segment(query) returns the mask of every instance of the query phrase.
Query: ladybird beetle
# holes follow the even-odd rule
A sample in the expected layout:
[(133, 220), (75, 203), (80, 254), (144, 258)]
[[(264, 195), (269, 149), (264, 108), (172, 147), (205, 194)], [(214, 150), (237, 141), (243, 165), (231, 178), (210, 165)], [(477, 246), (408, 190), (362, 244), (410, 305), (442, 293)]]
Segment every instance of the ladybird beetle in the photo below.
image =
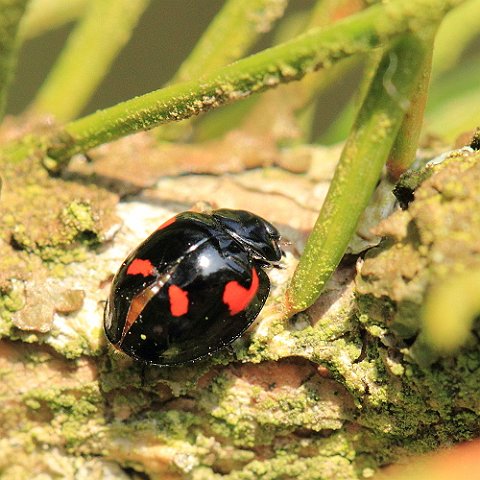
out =
[(273, 266), (277, 267), (283, 253), (279, 245), (280, 235), (274, 226), (259, 216), (243, 210), (218, 209), (209, 214), (189, 212), (180, 213), (163, 224), (131, 253), (123, 263), (115, 276), (105, 310), (104, 323), (107, 339), (118, 349), (137, 360), (156, 365), (175, 365), (200, 359), (230, 344), (243, 333), (259, 314), (269, 294), (270, 282), (264, 269)]

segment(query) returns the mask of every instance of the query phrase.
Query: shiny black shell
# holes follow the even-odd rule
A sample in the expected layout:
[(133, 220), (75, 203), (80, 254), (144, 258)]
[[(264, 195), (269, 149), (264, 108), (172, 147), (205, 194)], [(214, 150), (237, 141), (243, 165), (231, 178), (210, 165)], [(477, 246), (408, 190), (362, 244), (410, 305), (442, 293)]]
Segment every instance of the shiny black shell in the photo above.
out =
[(243, 333), (258, 315), (269, 294), (270, 282), (263, 268), (278, 264), (282, 254), (279, 244), (279, 233), (269, 222), (249, 212), (238, 210), (220, 209), (209, 214), (189, 212), (181, 213), (163, 224), (128, 256), (115, 276), (105, 310), (105, 330), (108, 340), (118, 349), (137, 360), (156, 365), (174, 365), (197, 360), (230, 344)]

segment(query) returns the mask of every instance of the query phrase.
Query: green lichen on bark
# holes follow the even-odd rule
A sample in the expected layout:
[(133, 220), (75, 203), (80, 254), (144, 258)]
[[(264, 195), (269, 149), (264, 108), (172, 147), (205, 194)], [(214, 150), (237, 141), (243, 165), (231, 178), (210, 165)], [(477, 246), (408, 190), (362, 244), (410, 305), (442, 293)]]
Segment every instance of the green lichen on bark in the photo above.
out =
[(33, 155), (20, 163), (11, 162), (7, 155), (1, 163), (4, 188), (2, 193), (3, 207), (3, 214), (0, 225), (4, 241), (13, 245), (16, 249), (37, 255), (45, 262), (68, 263), (82, 257), (85, 246), (99, 245), (103, 232), (109, 227), (104, 223), (113, 221), (99, 212), (103, 209), (112, 208), (116, 197), (99, 188), (92, 186), (85, 186), (78, 182), (51, 179)]
[[(0, 155), (0, 169), (2, 177), (0, 232), (0, 336), (31, 343), (58, 342), (64, 333), (58, 328), (52, 328), (53, 316), (59, 312), (68, 315), (81, 309), (83, 302), (83, 293), (70, 282), (70, 286), (65, 285), (65, 279), (71, 276), (69, 264), (87, 258), (89, 252), (107, 239), (118, 220), (113, 209), (119, 197), (82, 179), (52, 178), (43, 168), (36, 153), (41, 147), (28, 135), (14, 152), (5, 149)], [(67, 358), (95, 350), (85, 337), (80, 337), (61, 351)], [(15, 136), (19, 127), (15, 126), (0, 132), (7, 137)], [(20, 149), (25, 155), (22, 161), (18, 161), (17, 154)], [(40, 124), (33, 128), (43, 132), (46, 128)]]
[[(403, 185), (410, 181), (412, 189), (419, 181), (422, 185), (411, 194), (416, 199), (405, 211), (396, 213), (377, 228), (378, 233), (389, 238), (383, 246), (372, 250), (366, 256), (358, 282), (358, 289), (362, 295), (359, 299), (363, 311), (371, 318), (383, 321), (388, 317), (388, 327), (396, 332), (401, 338), (410, 338), (420, 330), (421, 324), (418, 320), (427, 289), (451, 275), (473, 268), (479, 263), (477, 252), (477, 239), (473, 233), (479, 226), (478, 203), (478, 155), (471, 150), (461, 150), (453, 153), (445, 162), (437, 165), (430, 164), (421, 171), (402, 180)], [(385, 298), (384, 304), (371, 300), (375, 298)]]
[[(415, 200), (406, 211), (396, 213), (377, 228), (379, 234), (391, 237), (384, 244), (368, 253), (357, 277), (357, 288), (359, 312), (372, 342), (377, 344), (377, 355), (390, 375), (397, 377), (397, 382), (388, 384), (388, 398), (393, 398), (395, 383), (400, 387), (395, 402), (395, 424), (403, 433), (410, 432), (407, 438), (413, 435), (413, 445), (432, 445), (458, 441), (478, 434), (480, 425), (476, 419), (479, 412), (477, 371), (480, 365), (478, 354), (478, 324), (474, 328), (458, 355), (443, 358), (426, 342), (422, 330), (422, 307), (429, 289), (457, 272), (467, 270), (479, 265), (477, 232), (480, 227), (479, 206), (479, 156), (471, 151), (460, 151), (450, 156), (444, 163), (431, 167), (433, 173), (415, 192)], [(375, 418), (376, 422), (388, 419), (389, 415), (381, 414)]]

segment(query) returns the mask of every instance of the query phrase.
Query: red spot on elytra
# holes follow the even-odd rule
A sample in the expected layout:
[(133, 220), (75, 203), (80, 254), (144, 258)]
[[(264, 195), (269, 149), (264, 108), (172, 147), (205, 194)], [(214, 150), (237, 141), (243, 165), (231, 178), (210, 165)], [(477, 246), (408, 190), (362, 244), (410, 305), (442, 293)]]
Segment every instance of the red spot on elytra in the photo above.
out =
[(170, 285), (168, 289), (168, 293), (170, 304), (170, 309), (172, 316), (177, 317), (181, 316), (187, 313), (189, 308), (188, 292), (175, 285)]
[(159, 226), (157, 230), (160, 230), (165, 228), (172, 224), (176, 221), (176, 217), (174, 216)]
[(126, 273), (130, 275), (136, 275), (140, 274), (146, 277), (152, 275), (154, 271), (154, 268), (150, 260), (146, 259), (142, 259), (136, 258), (129, 265)]
[(223, 303), (227, 305), (232, 316), (237, 314), (247, 308), (247, 307), (253, 299), (257, 292), (259, 284), (258, 275), (254, 267), (252, 270), (252, 280), (249, 288), (245, 288), (236, 281), (231, 281), (226, 284), (223, 294)]

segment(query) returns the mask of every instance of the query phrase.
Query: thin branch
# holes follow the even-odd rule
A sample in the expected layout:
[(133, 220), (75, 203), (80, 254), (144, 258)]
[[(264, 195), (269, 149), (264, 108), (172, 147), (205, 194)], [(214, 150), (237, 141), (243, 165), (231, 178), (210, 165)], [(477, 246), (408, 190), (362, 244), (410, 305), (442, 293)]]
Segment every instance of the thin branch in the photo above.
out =
[[(455, 66), (466, 49), (478, 35), (480, 31), (480, 0), (469, 0), (448, 14), (442, 22), (435, 37), (435, 47), (433, 53), (433, 64), (431, 74), (433, 87), (430, 96), (436, 92), (444, 89), (446, 85), (452, 85), (451, 89), (439, 102), (436, 100), (428, 102), (427, 113), (427, 123), (429, 127), (432, 120), (436, 127), (429, 132), (435, 135), (446, 135), (447, 140), (452, 140), (455, 136), (477, 124), (479, 116), (468, 107), (478, 104), (478, 95), (470, 94), (457, 100), (457, 96), (462, 96), (462, 85), (467, 77), (475, 81), (478, 86), (478, 74), (472, 71), (475, 67), (475, 59), (470, 59), (468, 68), (464, 70), (461, 64), (450, 77), (456, 79), (451, 83), (448, 70)], [(333, 144), (343, 140), (347, 137), (349, 127), (353, 122), (353, 102), (350, 101), (344, 110), (326, 132), (317, 141), (323, 144)], [(442, 102), (449, 103), (445, 111), (445, 115), (437, 116), (437, 110), (442, 112)], [(459, 126), (452, 126), (452, 118), (454, 122), (465, 116), (465, 121), (458, 122)], [(434, 111), (432, 115), (428, 115), (430, 110)], [(423, 80), (428, 83), (427, 77)], [(419, 99), (423, 99), (421, 93)], [(415, 146), (417, 142), (411, 142)], [(448, 77), (444, 79), (446, 73)]]
[[(337, 63), (331, 68), (323, 70), (307, 77), (294, 85), (282, 85), (277, 89), (262, 95), (243, 121), (242, 128), (257, 135), (267, 134), (271, 135), (278, 141), (299, 141), (300, 138), (307, 139), (310, 134), (313, 115), (318, 97), (325, 93), (329, 86), (347, 71), (351, 70), (357, 63), (358, 57)], [(361, 2), (349, 0), (318, 0), (309, 17), (303, 23), (303, 29), (299, 24), (296, 33), (318, 27), (325, 27), (361, 9)]]
[(421, 30), (432, 23), (441, 19), (446, 12), (464, 0), (411, 0), (407, 6), (403, 0), (393, 0), (385, 4), (379, 4), (326, 28), (313, 30), (291, 41), (264, 51), (217, 70), (198, 80), (177, 84), (127, 101), (67, 124), (50, 141), (50, 168), (61, 168), (72, 155), (138, 131), (150, 129), (160, 124), (189, 117), (277, 85), (302, 78), (305, 74), (322, 66), (326, 67), (356, 53), (363, 52), (382, 44), (404, 32)]
[(64, 25), (82, 16), (86, 9), (90, 0), (30, 0), (24, 17), (21, 23), (19, 35), (22, 42)]
[(3, 117), (6, 101), (7, 90), (13, 75), (15, 69), (17, 58), (17, 39), (20, 22), (26, 8), (27, 0), (0, 0), (0, 97), (0, 118)]
[(432, 66), (432, 60), (433, 50), (436, 28), (432, 27), (425, 32), (423, 36), (423, 43), (421, 50), (423, 53), (423, 64), (421, 67), (422, 72), (412, 97), (400, 130), (394, 144), (387, 164), (387, 168), (390, 179), (395, 182), (409, 168), (416, 158), (416, 153), (423, 123), (425, 108), (427, 100)]
[(209, 26), (188, 57), (182, 64), (170, 83), (186, 81), (202, 76), (236, 60), (244, 55), (255, 42), (260, 34), (268, 32), (275, 20), (282, 16), (287, 5), (288, 0), (241, 0), (228, 0)]
[(350, 135), (345, 146), (320, 214), (306, 245), (305, 250), (289, 287), (287, 298), (287, 307), (290, 314), (303, 310), (312, 304), (317, 299), (329, 278), (338, 265), (354, 232), (359, 219), (369, 202), (402, 122), (407, 108), (408, 101), (417, 84), (422, 71), (423, 61), (422, 41), (414, 34), (406, 34), (397, 41), (384, 54), (366, 95)]
[[(260, 36), (270, 30), (275, 21), (282, 16), (289, 0), (228, 0), (205, 31), (193, 50), (185, 60), (169, 84), (192, 80), (200, 77), (234, 61), (245, 55)], [(164, 140), (175, 140), (186, 136), (191, 130), (191, 122), (183, 122), (163, 126), (156, 131), (158, 138)]]
[(50, 113), (60, 120), (68, 120), (75, 117), (84, 107), (97, 87), (108, 71), (111, 64), (128, 40), (140, 16), (148, 4), (148, 0), (96, 0), (90, 3), (84, 17), (71, 35), (66, 46), (53, 69), (38, 93), (31, 107), (33, 112)]

